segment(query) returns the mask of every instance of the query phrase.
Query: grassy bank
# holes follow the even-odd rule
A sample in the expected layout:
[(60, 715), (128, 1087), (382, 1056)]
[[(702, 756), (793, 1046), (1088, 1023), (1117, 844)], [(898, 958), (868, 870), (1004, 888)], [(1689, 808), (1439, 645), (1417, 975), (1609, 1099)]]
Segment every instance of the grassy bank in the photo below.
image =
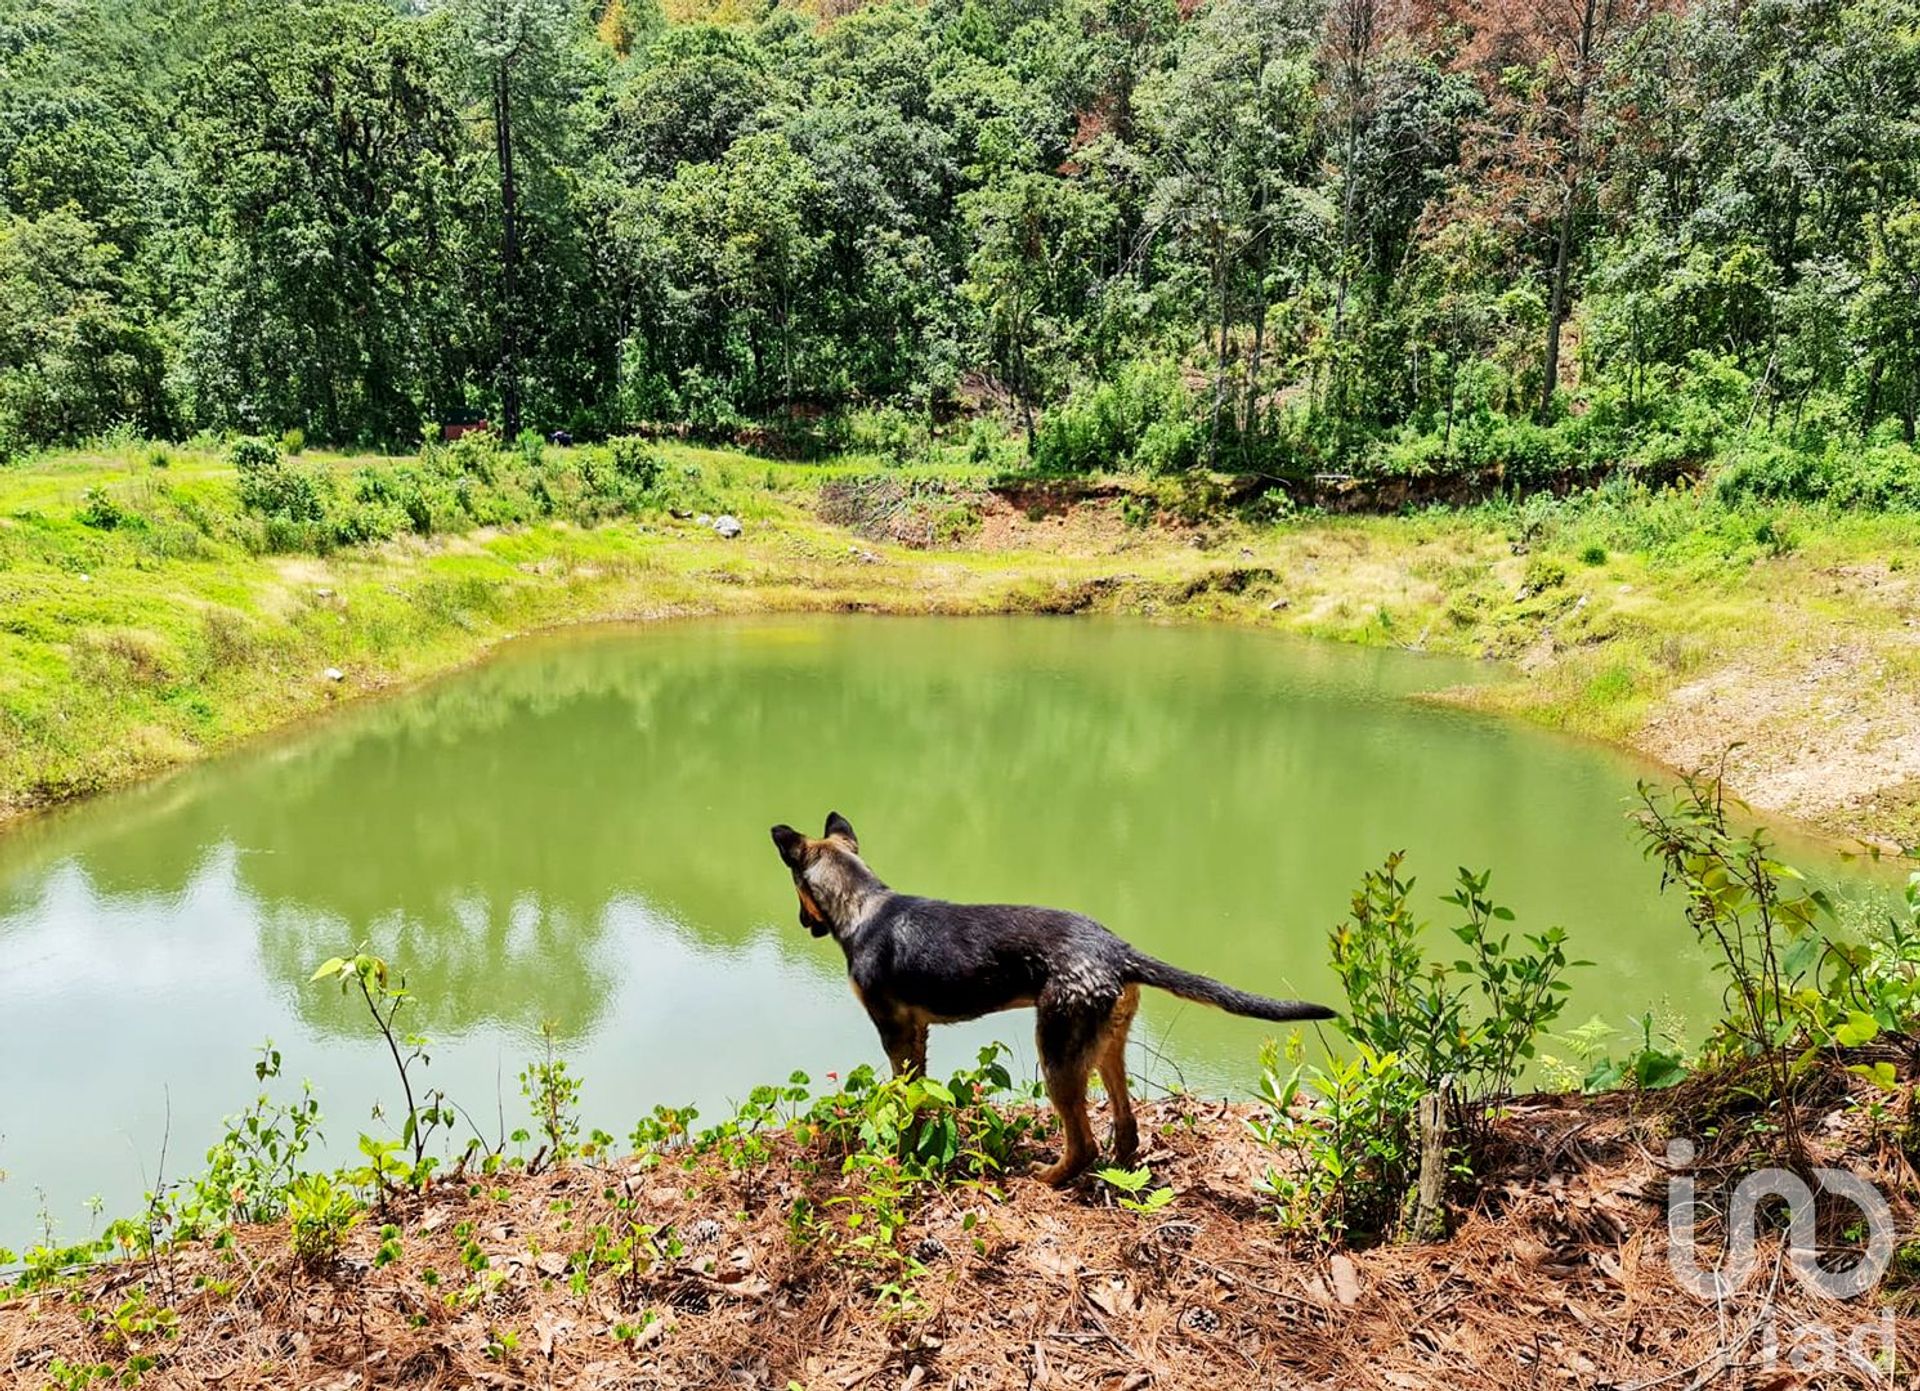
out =
[[(424, 534), (354, 518), (370, 541), (279, 534), (241, 503), (232, 466), (218, 453), (133, 448), (46, 458), (0, 476), (0, 818), (163, 770), (351, 699), (461, 665), (512, 634), (564, 623), (767, 610), (976, 613), (1089, 610), (1242, 622), (1335, 639), (1504, 658), (1516, 676), (1462, 698), (1689, 766), (1714, 758), (1736, 740), (1731, 782), (1759, 807), (1844, 835), (1920, 841), (1920, 567), (1909, 568), (1920, 519), (1800, 508), (1731, 508), (1688, 494), (1650, 496), (1630, 489), (1394, 517), (1247, 519), (1194, 491), (1135, 479), (1064, 489), (992, 486), (983, 472), (782, 465), (735, 453), (665, 445), (653, 452), (672, 485), (654, 504), (552, 511), (449, 502)], [(290, 463), (353, 497), (397, 462), (312, 453)], [(727, 541), (697, 519), (698, 512), (735, 514), (744, 534)], [(565, 468), (587, 451), (549, 451), (548, 469)]]

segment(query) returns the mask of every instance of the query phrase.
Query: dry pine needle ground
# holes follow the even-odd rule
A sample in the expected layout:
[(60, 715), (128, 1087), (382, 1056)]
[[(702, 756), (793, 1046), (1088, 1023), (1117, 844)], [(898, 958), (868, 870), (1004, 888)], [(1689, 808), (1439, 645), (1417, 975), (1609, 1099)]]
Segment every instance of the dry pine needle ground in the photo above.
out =
[[(708, 1155), (451, 1182), (354, 1228), (339, 1259), (313, 1270), (293, 1260), (283, 1226), (240, 1228), (229, 1255), (198, 1244), (97, 1270), (71, 1286), (0, 1301), (0, 1382), (23, 1388), (56, 1385), (56, 1365), (122, 1364), (135, 1351), (155, 1359), (141, 1386), (222, 1388), (529, 1387), (582, 1388), (802, 1387), (809, 1391), (903, 1391), (907, 1388), (1412, 1388), (1916, 1386), (1920, 1315), (1895, 1271), (1875, 1294), (1845, 1305), (1815, 1301), (1781, 1271), (1778, 1243), (1762, 1241), (1760, 1274), (1718, 1307), (1681, 1290), (1666, 1267), (1664, 1139), (1700, 1100), (1685, 1089), (1652, 1097), (1527, 1098), (1500, 1124), (1498, 1163), (1445, 1242), (1332, 1253), (1274, 1224), (1252, 1187), (1274, 1158), (1246, 1133), (1243, 1108), (1176, 1097), (1142, 1108), (1147, 1163), (1177, 1197), (1152, 1215), (1121, 1210), (1097, 1181), (1061, 1193), (1012, 1175), (1001, 1198), (968, 1186), (936, 1193), (898, 1239), (926, 1266), (912, 1313), (888, 1312), (868, 1271), (790, 1236), (788, 1211), (803, 1193), (831, 1225), (849, 1180), (782, 1137), (767, 1162), (739, 1171)], [(1896, 1146), (1863, 1130), (1863, 1113), (1832, 1093), (1805, 1121), (1815, 1163), (1846, 1162), (1892, 1196), (1902, 1247), (1913, 1235), (1912, 1172)], [(628, 1219), (677, 1232), (685, 1251), (622, 1281), (599, 1273), (582, 1296), (573, 1290), (568, 1262), (601, 1223), (620, 1231)], [(85, 1311), (115, 1308), (136, 1292), (178, 1312), (173, 1337), (110, 1338)], [(1752, 1154), (1703, 1155), (1702, 1192), (1763, 1162)], [(397, 1257), (376, 1264), (383, 1221), (401, 1228)], [(1864, 1362), (1845, 1357), (1844, 1338), (1867, 1325)], [(1837, 1353), (1798, 1332), (1818, 1323), (1842, 1341)]]

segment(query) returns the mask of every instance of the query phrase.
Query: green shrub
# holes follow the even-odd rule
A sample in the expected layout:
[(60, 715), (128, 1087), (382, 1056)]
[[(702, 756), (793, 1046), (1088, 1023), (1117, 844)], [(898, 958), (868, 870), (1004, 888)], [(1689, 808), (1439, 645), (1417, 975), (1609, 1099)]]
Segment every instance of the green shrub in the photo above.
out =
[(1010, 437), (999, 419), (989, 414), (974, 418), (968, 425), (963, 443), (968, 462), (978, 466), (1012, 467), (1018, 460), (1021, 452), (1020, 442)]
[(1132, 453), (1131, 462), (1140, 471), (1157, 474), (1172, 474), (1192, 469), (1201, 462), (1205, 437), (1201, 422), (1192, 416), (1156, 418), (1143, 430)]
[(1762, 502), (1821, 502), (1859, 510), (1920, 510), (1920, 452), (1903, 443), (1862, 444), (1852, 440), (1833, 440), (1818, 449), (1797, 447), (1781, 440), (1760, 439), (1743, 443), (1725, 455), (1713, 478), (1714, 493), (1723, 503)]
[(931, 449), (931, 431), (923, 414), (906, 410), (891, 404), (854, 410), (847, 416), (844, 429), (847, 447), (853, 452), (874, 455), (893, 465), (904, 465), (925, 460)]
[(689, 366), (682, 371), (677, 389), (667, 399), (678, 398), (677, 418), (683, 420), (697, 432), (708, 437), (723, 436), (737, 428), (745, 418), (732, 396), (729, 380), (709, 374), (697, 366)]
[(1199, 459), (1203, 433), (1194, 402), (1182, 380), (1178, 364), (1169, 360), (1134, 360), (1123, 365), (1111, 380), (1076, 385), (1065, 401), (1046, 413), (1035, 430), (1034, 461), (1039, 468), (1064, 473), (1128, 470), (1174, 472), (1192, 467)]
[(279, 442), (281, 452), (289, 456), (297, 456), (303, 452), (306, 442), (304, 430), (298, 427), (292, 427), (283, 432)]
[(1290, 1228), (1310, 1231), (1337, 1245), (1352, 1236), (1384, 1234), (1395, 1221), (1407, 1189), (1417, 1175), (1417, 1150), (1410, 1120), (1416, 1110), (1421, 1088), (1397, 1054), (1382, 1055), (1361, 1043), (1352, 1059), (1333, 1061), (1323, 1068), (1307, 1064), (1298, 1033), (1282, 1049), (1270, 1041), (1262, 1050), (1258, 1099), (1263, 1112), (1248, 1121), (1252, 1134), (1283, 1157), (1283, 1166), (1268, 1169), (1254, 1186), (1274, 1198), (1277, 1217)]
[(655, 447), (639, 437), (616, 437), (605, 447), (563, 451), (550, 458), (535, 436), (524, 432), (515, 448), (506, 450), (492, 433), (475, 431), (444, 447), (435, 441), (424, 442), (418, 462), (363, 465), (341, 485), (324, 468), (299, 468), (285, 460), (272, 443), (252, 438), (235, 442), (231, 452), (244, 508), (261, 520), (255, 545), (271, 552), (315, 551), (381, 542), (408, 530), (421, 536), (458, 533), (477, 526), (513, 526), (556, 515), (585, 525), (658, 508), (711, 509), (720, 505), (701, 470), (693, 464), (670, 468)]
[(1753, 540), (1775, 559), (1783, 558), (1798, 549), (1798, 541), (1790, 524), (1781, 518), (1770, 517), (1763, 519), (1753, 530)]
[(608, 440), (608, 453), (614, 475), (643, 493), (655, 489), (661, 477), (662, 463), (659, 453), (648, 441), (639, 436), (618, 436)]
[(522, 463), (529, 469), (538, 470), (544, 462), (545, 442), (537, 431), (524, 427), (514, 441), (514, 447)]
[(1729, 454), (1716, 472), (1713, 485), (1717, 497), (1726, 504), (1747, 501), (1819, 501), (1826, 496), (1831, 485), (1825, 458), (1810, 452), (1796, 449), (1783, 442), (1767, 440), (1743, 445)]
[(257, 437), (248, 436), (235, 440), (228, 452), (228, 461), (244, 483), (248, 479), (263, 474), (279, 465), (278, 449), (272, 443)]
[(404, 465), (397, 469), (382, 465), (372, 465), (357, 470), (353, 478), (352, 496), (355, 503), (397, 515), (402, 525), (420, 535), (429, 535), (435, 530), (433, 508), (429, 499), (427, 481), (419, 469)]
[(1528, 417), (1492, 416), (1464, 432), (1469, 458), (1500, 469), (1505, 480), (1523, 485), (1552, 481), (1561, 476), (1582, 459), (1577, 443), (1578, 426), (1569, 420), (1544, 425)]
[[(1696, 939), (1712, 951), (1714, 969), (1726, 976), (1728, 1010), (1706, 1043), (1705, 1057), (1716, 1065), (1757, 1059), (1771, 1099), (1785, 1100), (1824, 1046), (1866, 1043), (1884, 1029), (1903, 1032), (1913, 1024), (1920, 1001), (1914, 987), (1920, 950), (1911, 928), (1920, 918), (1894, 922), (1878, 942), (1845, 941), (1833, 929), (1837, 914), (1830, 895), (1778, 860), (1765, 830), (1738, 831), (1732, 822), (1737, 809), (1717, 777), (1693, 775), (1671, 792), (1640, 785), (1641, 807), (1635, 816), (1647, 855), (1662, 866), (1662, 887), (1679, 889)], [(1920, 909), (1920, 890), (1909, 890), (1908, 909)], [(1890, 1064), (1884, 1079), (1867, 1067), (1864, 1074), (1891, 1082)]]
[(1406, 434), (1394, 440), (1378, 442), (1371, 451), (1368, 471), (1395, 477), (1421, 478), (1442, 474), (1459, 465), (1458, 452), (1447, 443), (1441, 434), (1430, 431)]
[(1505, 926), (1514, 916), (1487, 896), (1490, 875), (1459, 870), (1456, 890), (1444, 900), (1461, 911), (1462, 921), (1450, 931), (1465, 953), (1451, 962), (1429, 958), (1424, 945), (1426, 930), (1410, 909), (1413, 880), (1400, 877), (1403, 855), (1394, 853), (1379, 870), (1368, 873), (1353, 897), (1349, 919), (1330, 934), (1332, 965), (1345, 991), (1348, 1007), (1336, 1026), (1356, 1044), (1356, 1057), (1320, 1068), (1305, 1063), (1297, 1040), (1289, 1045), (1284, 1073), (1277, 1052), (1264, 1054), (1261, 1096), (1268, 1114), (1254, 1123), (1255, 1134), (1290, 1157), (1290, 1167), (1270, 1173), (1263, 1186), (1278, 1199), (1282, 1218), (1315, 1227), (1335, 1239), (1354, 1233), (1383, 1236), (1395, 1224), (1418, 1164), (1417, 1109), (1422, 1096), (1439, 1093), (1447, 1097), (1452, 1135), (1461, 1155), (1470, 1162), (1488, 1135), (1491, 1106), (1508, 1095), (1540, 1038), (1564, 1008), (1567, 969), (1587, 963), (1568, 961), (1560, 928), (1522, 937), (1517, 948)]
[(323, 475), (287, 465), (271, 442), (250, 437), (236, 441), (229, 452), (229, 461), (236, 471), (242, 507), (267, 519), (295, 525), (321, 521), (326, 515), (328, 484)]
[(720, 497), (698, 465), (687, 463), (671, 469), (664, 468), (654, 486), (642, 497), (612, 495), (609, 500), (620, 502), (626, 511), (638, 511), (645, 507), (684, 512), (714, 510), (720, 506)]
[(78, 520), (85, 526), (99, 530), (114, 530), (127, 522), (129, 514), (101, 487), (95, 484), (84, 491), (81, 504), (76, 513)]
[(288, 1188), (286, 1206), (291, 1253), (304, 1265), (314, 1269), (331, 1263), (337, 1256), (347, 1234), (363, 1215), (358, 1200), (350, 1189), (326, 1174), (306, 1174), (296, 1178)]
[(454, 474), (474, 477), (485, 483), (493, 483), (501, 459), (502, 449), (500, 438), (490, 430), (475, 430), (463, 434), (442, 452)]
[(1556, 588), (1564, 584), (1568, 577), (1568, 570), (1564, 562), (1553, 556), (1536, 554), (1529, 557), (1523, 576), (1523, 586), (1531, 592), (1538, 593)]
[(306, 1151), (321, 1142), (321, 1112), (310, 1085), (302, 1082), (298, 1099), (287, 1102), (273, 1101), (263, 1087), (281, 1076), (282, 1056), (269, 1040), (263, 1047), (252, 1072), (263, 1089), (248, 1108), (224, 1121), (222, 1138), (207, 1152), (205, 1172), (187, 1182), (174, 1201), (173, 1216), (180, 1234), (187, 1237), (213, 1236), (232, 1222), (272, 1222), (286, 1210), (288, 1188)]
[(1828, 500), (1842, 507), (1882, 510), (1920, 510), (1920, 452), (1903, 443), (1847, 447), (1829, 446)]
[(330, 536), (325, 530), (309, 523), (295, 522), (281, 516), (271, 516), (262, 520), (259, 547), (269, 554), (292, 554), (308, 551), (322, 554), (329, 553), (333, 549)]
[(387, 504), (355, 502), (334, 509), (329, 519), (329, 536), (336, 546), (364, 545), (384, 541), (409, 528), (408, 516), (398, 508)]
[(1455, 891), (1443, 901), (1461, 911), (1463, 921), (1450, 932), (1468, 951), (1452, 963), (1428, 959), (1423, 944), (1425, 929), (1409, 907), (1413, 880), (1399, 877), (1404, 855), (1395, 852), (1378, 871), (1369, 872), (1352, 898), (1349, 920), (1331, 934), (1332, 964), (1346, 992), (1348, 1007), (1339, 1027), (1381, 1056), (1401, 1057), (1425, 1091), (1450, 1083), (1461, 1118), (1474, 1123), (1477, 1104), (1505, 1096), (1535, 1048), (1536, 1039), (1563, 1009), (1567, 969), (1587, 964), (1567, 959), (1563, 929), (1522, 936), (1518, 951), (1502, 925), (1513, 921), (1512, 913), (1486, 896), (1491, 875), (1459, 870)]

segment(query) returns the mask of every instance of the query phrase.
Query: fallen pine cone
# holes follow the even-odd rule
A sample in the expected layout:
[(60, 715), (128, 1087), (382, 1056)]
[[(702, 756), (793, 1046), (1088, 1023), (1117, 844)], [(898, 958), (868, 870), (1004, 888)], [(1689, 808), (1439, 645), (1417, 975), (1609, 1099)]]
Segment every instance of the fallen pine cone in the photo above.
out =
[(1205, 1334), (1217, 1333), (1221, 1325), (1220, 1317), (1216, 1312), (1208, 1308), (1197, 1306), (1188, 1309), (1180, 1322), (1191, 1331)]

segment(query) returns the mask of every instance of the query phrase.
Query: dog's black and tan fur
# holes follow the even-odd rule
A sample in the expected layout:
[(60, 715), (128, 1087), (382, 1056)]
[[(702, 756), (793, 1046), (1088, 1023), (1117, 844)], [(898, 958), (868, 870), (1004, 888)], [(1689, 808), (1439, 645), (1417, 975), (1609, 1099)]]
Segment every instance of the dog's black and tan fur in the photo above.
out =
[(1110, 1100), (1116, 1161), (1129, 1165), (1137, 1154), (1137, 1132), (1127, 1088), (1124, 1049), (1142, 984), (1235, 1013), (1271, 1021), (1326, 1020), (1333, 1012), (1315, 1004), (1256, 996), (1150, 958), (1086, 916), (1038, 907), (960, 904), (894, 893), (865, 865), (851, 824), (834, 812), (817, 840), (781, 824), (770, 831), (799, 893), (800, 921), (815, 937), (834, 935), (846, 954), (851, 982), (874, 1024), (896, 1073), (925, 1071), (928, 1027), (1029, 1005), (1037, 1011), (1036, 1043), (1048, 1092), (1066, 1137), (1060, 1160), (1038, 1175), (1051, 1185), (1066, 1183), (1089, 1165), (1097, 1153), (1087, 1111), (1087, 1078), (1097, 1068)]

